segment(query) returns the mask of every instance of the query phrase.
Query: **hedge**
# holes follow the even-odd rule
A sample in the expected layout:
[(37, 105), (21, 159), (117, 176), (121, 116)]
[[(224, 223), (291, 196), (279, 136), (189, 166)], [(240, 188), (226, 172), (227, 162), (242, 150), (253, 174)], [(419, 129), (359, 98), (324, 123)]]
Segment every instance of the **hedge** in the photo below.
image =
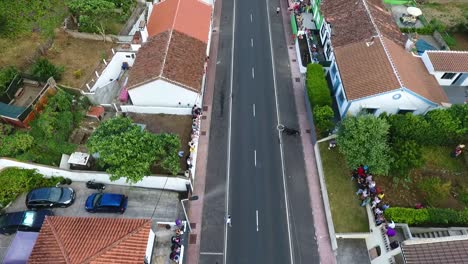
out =
[(3, 186), (0, 190), (0, 208), (4, 207), (14, 200), (20, 195), (29, 191), (36, 188), (50, 186), (54, 186), (63, 179), (62, 177), (56, 178), (44, 178), (42, 174), (39, 173), (35, 170), (15, 168), (13, 167), (11, 168), (7, 168), (0, 171), (0, 186)]
[(411, 226), (428, 226), (435, 227), (464, 226), (468, 226), (468, 209), (457, 211), (452, 209), (432, 208), (422, 209), (404, 208), (396, 207), (392, 207), (385, 210), (385, 216), (387, 220), (391, 220), (398, 223), (406, 223)]
[(316, 106), (332, 106), (332, 100), (328, 86), (325, 76), (323, 68), (320, 64), (314, 64), (310, 63), (312, 64), (307, 65), (306, 84), (307, 92), (309, 100), (311, 104), (312, 110)]

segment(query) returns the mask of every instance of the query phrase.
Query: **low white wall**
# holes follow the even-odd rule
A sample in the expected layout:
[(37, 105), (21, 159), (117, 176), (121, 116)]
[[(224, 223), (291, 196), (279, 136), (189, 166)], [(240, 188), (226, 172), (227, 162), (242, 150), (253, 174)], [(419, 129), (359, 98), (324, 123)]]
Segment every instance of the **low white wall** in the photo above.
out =
[[(35, 169), (40, 173), (47, 177), (56, 176), (56, 177), (61, 176), (76, 181), (85, 182), (89, 180), (95, 180), (107, 184), (130, 186), (123, 178), (116, 181), (111, 182), (107, 173), (92, 171), (77, 171), (60, 169), (56, 167), (16, 161), (16, 160), (5, 158), (0, 158), (0, 170), (9, 167), (17, 167), (27, 169)], [(131, 186), (151, 188), (168, 190), (179, 191), (186, 191), (186, 185), (191, 183), (188, 178), (180, 177), (171, 177), (154, 175), (152, 176), (146, 176), (139, 182), (131, 185)]]
[(142, 113), (145, 114), (164, 114), (185, 115), (191, 115), (192, 108), (172, 107), (163, 107), (145, 106), (125, 105), (121, 105), (122, 112)]

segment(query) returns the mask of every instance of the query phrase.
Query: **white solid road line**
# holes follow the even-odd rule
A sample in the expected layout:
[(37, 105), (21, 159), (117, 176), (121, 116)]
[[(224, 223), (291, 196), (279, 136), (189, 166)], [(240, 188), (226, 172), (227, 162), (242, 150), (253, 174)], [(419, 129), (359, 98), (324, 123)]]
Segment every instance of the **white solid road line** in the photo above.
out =
[(220, 252), (200, 252), (200, 255), (224, 255), (224, 253)]
[(255, 104), (253, 104), (253, 115), (255, 118), (256, 115)]
[(256, 150), (254, 150), (254, 162), (256, 168), (257, 163), (257, 159)]
[(258, 214), (258, 210), (256, 210), (256, 230), (258, 233), (259, 229), (259, 225)]
[[(231, 53), (231, 64), (230, 83), (229, 112), (228, 135), (227, 158), (227, 164), (226, 187), (226, 195), (225, 204), (226, 212), (225, 216), (226, 218), (229, 211), (230, 179), (230, 172), (231, 150), (231, 137), (232, 115), (232, 106), (233, 84), (234, 57), (235, 37), (236, 13), (236, 0), (233, 0), (233, 15), (232, 30)], [(223, 252), (224, 254), (223, 259), (223, 263), (227, 264), (227, 250), (228, 232), (227, 225), (225, 225), (224, 240), (224, 248)], [(252, 20), (252, 14), (251, 17)]]
[(252, 67), (252, 77), (254, 80), (255, 76), (254, 67)]
[(253, 22), (253, 16), (254, 15), (250, 14), (250, 21)]
[(253, 47), (254, 46), (253, 42), (253, 38), (251, 38), (251, 47)]
[[(286, 211), (287, 228), (288, 232), (290, 256), (290, 264), (294, 264), (293, 250), (292, 246), (291, 227), (290, 222), (289, 207), (289, 203), (286, 185), (285, 169), (283, 148), (282, 141), (282, 134), (278, 129), (278, 135), (280, 139), (280, 153), (282, 170), (283, 186), (285, 199)], [(277, 124), (280, 125), (280, 118), (278, 98), (276, 78), (276, 73), (274, 63), (274, 54), (272, 42), (271, 24), (270, 17), (270, 11), (271, 11), (269, 7), (268, 0), (265, 0), (266, 4), (267, 15), (270, 46), (272, 67), (273, 79), (274, 88), (275, 96), (276, 109), (277, 119)]]

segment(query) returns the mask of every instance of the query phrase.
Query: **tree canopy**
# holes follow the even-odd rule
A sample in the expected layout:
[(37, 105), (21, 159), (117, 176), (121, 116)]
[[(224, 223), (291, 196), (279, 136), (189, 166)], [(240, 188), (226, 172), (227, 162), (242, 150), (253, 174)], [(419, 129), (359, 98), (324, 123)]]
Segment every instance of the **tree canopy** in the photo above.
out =
[(337, 139), (337, 143), (339, 147), (339, 151), (345, 155), (349, 168), (355, 168), (362, 164), (368, 165), (373, 173), (387, 175), (389, 171), (392, 159), (389, 153), (390, 149), (387, 141), (390, 126), (386, 120), (381, 118), (377, 118), (372, 115), (367, 114), (350, 117), (346, 117), (339, 126)]
[(150, 175), (150, 167), (155, 163), (159, 165), (164, 169), (175, 175), (180, 172), (180, 164), (178, 155), (181, 145), (179, 137), (173, 134), (153, 134), (143, 130), (138, 126), (132, 123), (132, 119), (121, 117), (117, 117), (106, 121), (101, 124), (92, 135), (88, 141), (87, 146), (92, 153), (99, 153), (99, 157), (98, 162), (105, 167), (107, 172), (111, 174), (111, 180), (116, 180), (125, 177), (127, 182), (135, 183), (141, 180), (145, 176)]

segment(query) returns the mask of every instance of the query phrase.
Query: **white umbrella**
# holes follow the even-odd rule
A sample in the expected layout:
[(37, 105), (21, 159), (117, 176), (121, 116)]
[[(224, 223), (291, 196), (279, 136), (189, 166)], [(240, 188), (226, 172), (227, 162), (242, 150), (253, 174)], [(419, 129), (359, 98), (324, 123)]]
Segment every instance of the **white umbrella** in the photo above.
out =
[(421, 9), (420, 9), (416, 7), (408, 7), (407, 9), (407, 13), (415, 17), (417, 17), (421, 15), (422, 15), (422, 13)]

